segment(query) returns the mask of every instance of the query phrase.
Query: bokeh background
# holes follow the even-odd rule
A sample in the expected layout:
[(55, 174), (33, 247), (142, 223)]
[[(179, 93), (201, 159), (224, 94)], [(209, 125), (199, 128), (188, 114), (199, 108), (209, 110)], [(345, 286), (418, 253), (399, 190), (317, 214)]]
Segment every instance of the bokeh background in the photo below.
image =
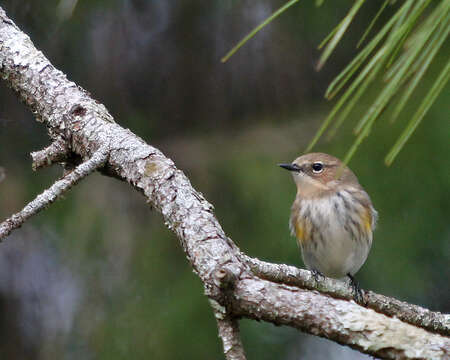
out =
[[(227, 233), (245, 253), (268, 261), (302, 266), (297, 245), (288, 230), (288, 217), (295, 190), (290, 176), (275, 164), (295, 159), (304, 149), (332, 106), (322, 98), (327, 85), (355, 54), (355, 45), (382, 1), (368, 1), (322, 72), (313, 70), (319, 56), (317, 45), (343, 17), (353, 1), (327, 1), (318, 9), (312, 0), (302, 1), (252, 39), (225, 65), (219, 59), (246, 33), (280, 6), (283, 1), (245, 1), (45, 0), (38, 1), (2, 0), (0, 5), (56, 67), (106, 105), (119, 124), (130, 129), (173, 159), (216, 209), (217, 216)], [(193, 273), (174, 234), (165, 228), (161, 216), (146, 205), (143, 197), (124, 183), (95, 174), (0, 244), (0, 359), (223, 359), (214, 319), (198, 278)], [(384, 167), (383, 158), (416, 107), (409, 107), (393, 125), (387, 111), (349, 164), (371, 196), (380, 218), (371, 255), (357, 277), (365, 288), (439, 311), (450, 312), (450, 229), (449, 92), (447, 87), (391, 168)], [(62, 174), (58, 166), (33, 173), (29, 154), (50, 144), (45, 130), (5, 84), (0, 82), (0, 164), (6, 176), (0, 184), (0, 216), (1, 220), (18, 210)], [(249, 359), (357, 359), (365, 357), (351, 349), (283, 327), (246, 320), (241, 322), (243, 340)], [(316, 149), (342, 158), (354, 139), (349, 121), (334, 139), (321, 141)], [(437, 69), (450, 55), (448, 43), (426, 78), (433, 79)], [(355, 122), (371, 103), (369, 97), (360, 103), (350, 118)], [(425, 89), (414, 93), (414, 105), (423, 97)]]

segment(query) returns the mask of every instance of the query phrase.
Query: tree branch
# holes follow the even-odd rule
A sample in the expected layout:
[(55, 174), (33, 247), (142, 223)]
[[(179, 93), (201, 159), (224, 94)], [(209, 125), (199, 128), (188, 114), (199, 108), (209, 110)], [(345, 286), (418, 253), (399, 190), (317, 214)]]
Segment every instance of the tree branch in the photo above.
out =
[(309, 333), (330, 339), (376, 357), (392, 359), (443, 359), (450, 354), (450, 339), (437, 334), (431, 334), (425, 330), (403, 322), (398, 319), (389, 317), (358, 305), (352, 301), (336, 299), (319, 293), (255, 278), (241, 280), (237, 283), (233, 305), (233, 313), (258, 320), (262, 320), (281, 325), (288, 325)]
[(67, 148), (67, 144), (65, 140), (61, 138), (58, 138), (50, 144), (48, 147), (40, 151), (34, 152), (31, 153), (32, 161), (32, 167), (33, 171), (37, 170), (44, 167), (49, 166), (55, 163), (64, 161), (67, 157), (69, 153), (69, 149)]
[(236, 283), (239, 280), (233, 270), (227, 266), (224, 266), (214, 271), (215, 283), (222, 291), (222, 295), (221, 304), (214, 299), (210, 299), (210, 303), (213, 309), (217, 322), (219, 336), (222, 340), (225, 355), (227, 360), (246, 360), (244, 349), (240, 337), (239, 325), (236, 317), (229, 313), (228, 308), (223, 305), (231, 303)]
[[(242, 345), (239, 339), (236, 319), (241, 316), (292, 326), (306, 332), (328, 338), (378, 357), (395, 358), (411, 358), (422, 357), (443, 358), (450, 353), (450, 339), (365, 308), (350, 301), (335, 299), (327, 295), (257, 278), (251, 270), (252, 262), (242, 260), (244, 256), (233, 242), (226, 236), (214, 215), (213, 208), (200, 193), (194, 190), (186, 176), (167, 158), (157, 149), (149, 145), (132, 133), (116, 124), (104, 106), (90, 98), (88, 93), (66, 78), (64, 74), (53, 67), (40, 51), (36, 49), (28, 37), (18, 29), (0, 7), (0, 75), (47, 127), (53, 142), (59, 138), (66, 140), (66, 147), (83, 159), (94, 159), (99, 150), (108, 147), (108, 157), (103, 167), (104, 173), (123, 179), (144, 195), (149, 203), (162, 214), (166, 225), (177, 235), (189, 261), (202, 282), (218, 319), (219, 334), (224, 343), (224, 350), (228, 358), (244, 359)], [(320, 283), (315, 288), (320, 289)]]
[(217, 323), (219, 336), (222, 340), (224, 352), (225, 356), (227, 360), (244, 360), (246, 359), (243, 346), (240, 338), (239, 325), (237, 319), (229, 317), (222, 319), (216, 319)]
[(14, 230), (20, 227), (28, 219), (50, 205), (52, 203), (64, 193), (82, 179), (103, 165), (107, 159), (108, 153), (105, 151), (97, 151), (90, 159), (76, 167), (73, 171), (69, 173), (59, 180), (54, 183), (51, 187), (40, 194), (32, 201), (28, 204), (19, 212), (13, 215), (2, 223), (0, 225), (0, 241)]
[[(317, 290), (336, 298), (351, 300), (353, 299), (353, 293), (351, 288), (341, 281), (325, 277), (317, 282), (310, 271), (301, 269), (283, 264), (274, 264), (266, 262), (243, 255), (243, 259), (250, 267), (254, 274), (261, 278), (275, 282), (297, 286), (304, 289)], [(378, 294), (371, 291), (364, 291), (364, 298), (365, 306), (385, 315), (398, 318), (408, 323), (446, 336), (450, 336), (450, 314), (444, 314), (437, 312), (433, 312), (427, 309)]]

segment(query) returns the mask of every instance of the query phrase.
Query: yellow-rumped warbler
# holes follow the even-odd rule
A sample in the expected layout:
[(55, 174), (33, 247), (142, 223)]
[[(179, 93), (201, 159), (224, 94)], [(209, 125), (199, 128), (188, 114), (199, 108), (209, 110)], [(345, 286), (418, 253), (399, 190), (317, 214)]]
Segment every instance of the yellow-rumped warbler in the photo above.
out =
[(290, 226), (291, 232), (297, 238), (305, 265), (312, 271), (316, 278), (320, 274), (334, 278), (342, 278), (348, 276), (357, 298), (361, 296), (359, 287), (353, 276), (365, 262), (372, 244), (372, 233), (376, 225), (377, 213), (373, 207), (369, 196), (359, 183), (353, 172), (338, 159), (325, 153), (311, 153), (299, 157), (291, 164), (278, 164), (283, 168), (291, 171), (297, 187), (297, 195), (291, 209)]

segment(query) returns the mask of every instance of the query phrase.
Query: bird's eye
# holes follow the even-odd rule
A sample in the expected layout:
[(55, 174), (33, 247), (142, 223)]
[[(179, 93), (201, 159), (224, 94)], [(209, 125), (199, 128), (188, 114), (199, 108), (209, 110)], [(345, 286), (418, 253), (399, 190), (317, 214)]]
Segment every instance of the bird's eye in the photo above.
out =
[(321, 173), (323, 170), (323, 164), (320, 162), (316, 162), (312, 164), (312, 169), (314, 173)]

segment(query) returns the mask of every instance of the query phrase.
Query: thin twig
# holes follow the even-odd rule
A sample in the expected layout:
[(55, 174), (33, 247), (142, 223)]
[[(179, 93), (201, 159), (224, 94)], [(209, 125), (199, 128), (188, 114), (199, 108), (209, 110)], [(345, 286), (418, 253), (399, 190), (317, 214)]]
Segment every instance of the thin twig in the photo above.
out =
[(244, 348), (241, 341), (238, 320), (229, 313), (227, 307), (229, 307), (232, 301), (233, 293), (238, 277), (234, 269), (228, 263), (217, 267), (215, 271), (213, 272), (214, 282), (222, 291), (221, 303), (213, 299), (210, 299), (210, 303), (217, 321), (218, 331), (219, 336), (222, 340), (224, 353), (227, 360), (246, 360)]
[(31, 152), (32, 162), (32, 166), (33, 172), (41, 168), (52, 165), (52, 164), (63, 161), (66, 159), (69, 151), (66, 140), (65, 142), (61, 137), (53, 142), (46, 148), (42, 150), (35, 152)]
[(99, 150), (88, 160), (76, 167), (73, 171), (54, 183), (51, 187), (40, 194), (32, 201), (25, 206), (21, 211), (13, 215), (2, 223), (0, 225), (0, 241), (14, 230), (18, 228), (28, 219), (52, 203), (65, 192), (82, 179), (103, 165), (108, 157), (107, 151)]
[(244, 349), (241, 341), (238, 320), (234, 318), (228, 316), (223, 319), (217, 319), (217, 323), (219, 335), (223, 343), (223, 348), (225, 356), (227, 360), (246, 360)]

